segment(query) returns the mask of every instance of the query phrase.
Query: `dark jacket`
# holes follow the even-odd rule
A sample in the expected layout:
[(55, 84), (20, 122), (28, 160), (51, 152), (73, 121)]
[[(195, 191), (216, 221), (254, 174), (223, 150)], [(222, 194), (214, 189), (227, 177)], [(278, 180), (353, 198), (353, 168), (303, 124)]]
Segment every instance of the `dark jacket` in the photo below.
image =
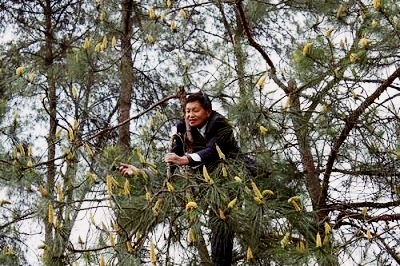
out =
[[(227, 158), (236, 158), (240, 153), (239, 147), (234, 137), (233, 130), (227, 119), (216, 111), (212, 111), (206, 126), (205, 137), (202, 136), (197, 128), (191, 128), (191, 133), (193, 138), (192, 149), (191, 153), (196, 153), (201, 157), (202, 161), (201, 163), (190, 160), (189, 166), (195, 167), (204, 164), (206, 165), (207, 169), (212, 170), (214, 169), (220, 160), (216, 147), (217, 144)], [(177, 134), (181, 137), (175, 139), (172, 150), (176, 155), (182, 156), (189, 151), (187, 149), (188, 147), (187, 142), (185, 121), (183, 120), (177, 124)]]

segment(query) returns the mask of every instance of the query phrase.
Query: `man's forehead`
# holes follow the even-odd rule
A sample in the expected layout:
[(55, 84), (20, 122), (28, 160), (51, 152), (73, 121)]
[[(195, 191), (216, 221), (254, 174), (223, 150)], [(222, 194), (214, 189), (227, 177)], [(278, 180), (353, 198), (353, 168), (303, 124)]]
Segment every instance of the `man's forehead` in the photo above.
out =
[(189, 109), (198, 107), (202, 107), (201, 103), (198, 101), (192, 101), (194, 102), (190, 102), (186, 103), (186, 109)]

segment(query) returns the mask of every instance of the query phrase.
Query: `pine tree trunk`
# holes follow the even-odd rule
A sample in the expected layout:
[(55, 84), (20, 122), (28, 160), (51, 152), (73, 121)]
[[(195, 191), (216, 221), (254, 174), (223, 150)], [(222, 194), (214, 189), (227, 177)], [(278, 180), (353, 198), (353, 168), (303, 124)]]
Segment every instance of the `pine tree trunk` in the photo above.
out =
[[(121, 12), (121, 33), (120, 37), (121, 43), (121, 63), (120, 67), (121, 79), (121, 86), (118, 105), (119, 109), (119, 115), (118, 122), (122, 123), (130, 118), (131, 100), (133, 91), (132, 87), (134, 79), (132, 53), (131, 39), (132, 25), (132, 17), (134, 1), (123, 0), (121, 4), (122, 7)], [(123, 152), (129, 152), (130, 138), (129, 123), (126, 123), (119, 127), (119, 144)]]
[[(47, 169), (47, 174), (46, 187), (48, 194), (49, 200), (52, 204), (54, 193), (56, 169), (54, 158), (55, 160), (55, 147), (54, 143), (55, 139), (57, 124), (56, 114), (57, 106), (56, 84), (52, 69), (54, 57), (53, 51), (54, 39), (52, 28), (52, 16), (51, 1), (47, 0), (44, 7), (45, 23), (45, 48), (46, 52), (45, 57), (45, 67), (47, 71), (48, 80), (47, 85), (48, 85), (47, 92), (48, 97), (49, 129), (47, 140), (48, 146), (47, 160), (48, 158)], [(44, 220), (45, 232), (45, 242), (47, 247), (44, 251), (44, 255), (43, 256), (45, 265), (49, 265), (54, 266), (63, 265), (63, 243), (56, 243), (56, 238), (53, 225), (48, 222), (47, 216)]]

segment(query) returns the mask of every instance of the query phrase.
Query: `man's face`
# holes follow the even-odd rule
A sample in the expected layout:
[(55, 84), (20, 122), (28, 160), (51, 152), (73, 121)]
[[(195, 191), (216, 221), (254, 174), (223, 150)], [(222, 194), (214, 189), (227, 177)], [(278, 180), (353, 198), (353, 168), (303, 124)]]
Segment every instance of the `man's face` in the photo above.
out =
[(205, 110), (198, 100), (193, 102), (190, 102), (186, 104), (185, 113), (185, 117), (191, 127), (202, 128), (200, 127), (204, 126), (207, 121), (207, 120), (211, 113), (211, 110)]

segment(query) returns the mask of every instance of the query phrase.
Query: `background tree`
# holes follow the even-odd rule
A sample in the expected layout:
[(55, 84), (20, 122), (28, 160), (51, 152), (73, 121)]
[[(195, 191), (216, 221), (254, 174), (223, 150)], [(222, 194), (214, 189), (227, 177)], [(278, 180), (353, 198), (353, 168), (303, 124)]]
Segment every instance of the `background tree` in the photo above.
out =
[[(236, 231), (235, 264), (290, 265), (315, 263), (326, 265), (370, 263), (388, 265), (400, 262), (398, 251), (398, 206), (399, 114), (398, 103), (399, 5), (394, 1), (299, 1), (217, 1), (200, 3), (188, 1), (153, 1), (141, 3), (126, 1), (43, 1), (1, 1), (1, 31), (14, 29), (12, 41), (2, 44), (1, 67), (2, 132), (1, 179), (3, 190), (1, 205), (2, 262), (26, 262), (25, 254), (40, 254), (43, 264), (57, 265), (105, 263), (123, 265), (150, 263), (209, 263), (208, 247), (210, 232), (207, 221), (209, 212), (213, 212), (230, 228)], [(215, 107), (230, 118), (235, 127), (243, 151), (256, 160), (262, 172), (268, 171), (269, 177), (252, 179), (239, 163), (222, 159), (217, 171), (190, 176), (184, 169), (169, 177), (161, 159), (168, 148), (174, 124), (182, 116), (177, 89), (182, 86), (188, 91), (201, 89), (210, 94)], [(121, 161), (137, 165), (137, 174), (131, 178), (121, 177), (115, 169)], [(22, 243), (39, 238), (41, 252)]]

